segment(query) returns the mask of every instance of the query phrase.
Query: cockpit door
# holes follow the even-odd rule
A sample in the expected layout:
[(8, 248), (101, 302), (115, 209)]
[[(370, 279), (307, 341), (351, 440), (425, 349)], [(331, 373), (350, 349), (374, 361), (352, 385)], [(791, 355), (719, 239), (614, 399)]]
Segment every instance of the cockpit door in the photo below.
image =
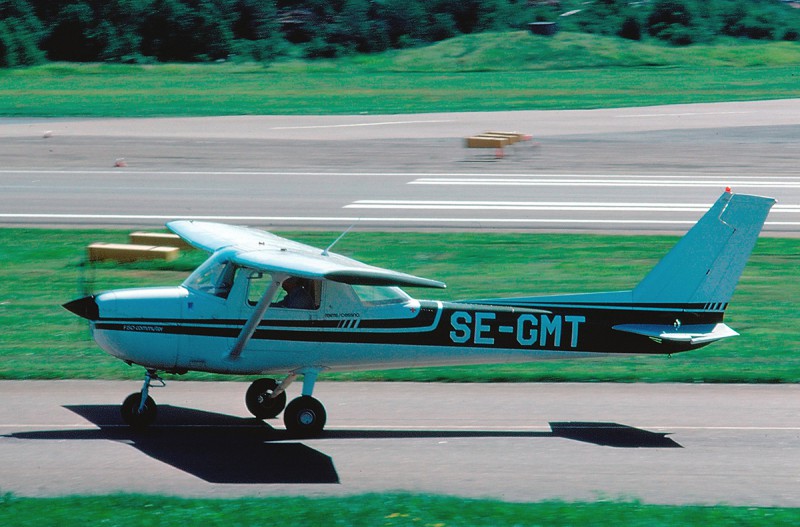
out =
[(182, 310), (182, 321), (183, 329), (179, 346), (178, 359), (179, 368), (204, 371), (208, 369), (229, 351), (242, 326), (240, 308), (244, 285), (240, 276), (240, 268), (221, 255), (214, 255), (196, 270), (183, 284), (188, 291)]

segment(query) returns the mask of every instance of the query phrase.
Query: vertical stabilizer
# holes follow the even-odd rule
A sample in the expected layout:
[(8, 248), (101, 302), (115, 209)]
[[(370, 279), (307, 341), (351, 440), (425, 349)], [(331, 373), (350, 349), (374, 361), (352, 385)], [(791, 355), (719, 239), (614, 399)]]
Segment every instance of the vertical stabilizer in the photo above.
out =
[(725, 304), (729, 301), (745, 265), (751, 253), (771, 207), (776, 201), (771, 198), (725, 192), (712, 207), (642, 281), (633, 291), (633, 301), (637, 303), (680, 303)]

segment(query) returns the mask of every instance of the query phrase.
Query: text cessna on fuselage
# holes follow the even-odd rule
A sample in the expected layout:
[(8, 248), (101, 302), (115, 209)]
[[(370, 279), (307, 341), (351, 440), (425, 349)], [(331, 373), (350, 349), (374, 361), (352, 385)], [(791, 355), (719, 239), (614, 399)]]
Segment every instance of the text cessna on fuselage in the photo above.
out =
[(515, 320), (505, 321), (498, 321), (498, 312), (480, 312), (454, 311), (450, 317), (451, 330), (450, 338), (453, 343), (457, 344), (494, 346), (498, 339), (513, 335), (518, 345), (523, 347), (560, 348), (565, 347), (562, 337), (568, 335), (569, 348), (575, 349), (578, 345), (580, 325), (586, 321), (585, 316), (573, 315), (554, 315), (525, 313), (517, 316)]

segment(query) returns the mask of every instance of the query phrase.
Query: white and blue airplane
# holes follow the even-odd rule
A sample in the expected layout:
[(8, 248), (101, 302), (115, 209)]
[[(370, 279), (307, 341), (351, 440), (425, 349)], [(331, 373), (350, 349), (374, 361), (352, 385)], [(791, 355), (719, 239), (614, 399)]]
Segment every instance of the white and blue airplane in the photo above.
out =
[[(725, 192), (672, 250), (631, 291), (509, 298), (451, 302), (416, 300), (404, 292), (399, 286), (445, 288), (442, 282), (381, 268), (255, 229), (197, 221), (172, 221), (167, 227), (193, 245), (213, 254), (179, 286), (114, 290), (68, 302), (64, 308), (89, 320), (95, 340), (102, 349), (129, 364), (141, 365), (147, 370), (141, 391), (130, 394), (121, 407), (123, 419), (132, 427), (145, 427), (155, 421), (157, 407), (147, 391), (160, 372), (181, 374), (191, 370), (227, 374), (270, 375), (251, 383), (245, 397), (246, 406), (257, 419), (274, 418), (283, 411), (286, 429), (293, 435), (307, 437), (320, 434), (326, 422), (326, 409), (312, 395), (317, 377), (322, 372), (530, 361), (544, 358), (587, 357), (609, 354), (671, 354), (695, 349), (738, 334), (723, 322), (724, 312), (775, 199)], [(286, 389), (300, 375), (303, 380), (302, 395), (286, 405)]]

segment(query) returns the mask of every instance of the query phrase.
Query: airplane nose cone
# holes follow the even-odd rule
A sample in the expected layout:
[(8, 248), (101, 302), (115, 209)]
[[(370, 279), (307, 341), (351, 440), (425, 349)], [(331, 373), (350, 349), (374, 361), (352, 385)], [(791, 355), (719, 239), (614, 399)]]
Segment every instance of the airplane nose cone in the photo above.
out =
[(95, 300), (94, 295), (85, 297), (63, 304), (63, 307), (73, 313), (79, 316), (93, 321), (99, 319), (99, 308)]

